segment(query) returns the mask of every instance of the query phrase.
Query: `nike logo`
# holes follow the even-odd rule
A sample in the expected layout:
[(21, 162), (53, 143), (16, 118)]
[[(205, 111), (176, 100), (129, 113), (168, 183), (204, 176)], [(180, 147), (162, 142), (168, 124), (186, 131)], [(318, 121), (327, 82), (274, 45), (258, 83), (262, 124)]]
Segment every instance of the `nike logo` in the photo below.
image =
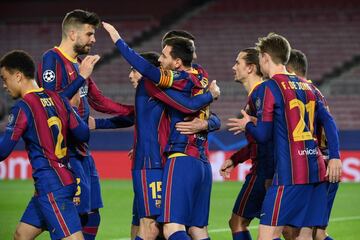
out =
[(71, 76), (76, 72), (73, 71), (68, 74)]
[(261, 213), (260, 216), (261, 217), (267, 214), (264, 213)]

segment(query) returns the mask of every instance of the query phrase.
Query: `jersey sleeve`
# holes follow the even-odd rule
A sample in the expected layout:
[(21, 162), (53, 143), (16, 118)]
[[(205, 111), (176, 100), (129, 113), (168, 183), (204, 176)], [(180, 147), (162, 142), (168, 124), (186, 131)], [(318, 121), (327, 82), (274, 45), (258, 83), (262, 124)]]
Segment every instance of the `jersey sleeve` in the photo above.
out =
[[(247, 123), (245, 128), (247, 132), (248, 132), (254, 137), (256, 141), (260, 143), (264, 143), (271, 139), (273, 128), (273, 118), (274, 114), (275, 98), (272, 92), (268, 86), (263, 82), (258, 88), (254, 90), (252, 96), (254, 96), (253, 102), (257, 105), (256, 109), (256, 113), (257, 121), (256, 125), (252, 122)], [(272, 80), (267, 80), (270, 81)]]
[(329, 151), (329, 159), (338, 158), (336, 159), (340, 158), (339, 144), (339, 140), (338, 131), (335, 122), (333, 118), (322, 102), (318, 99), (317, 98), (316, 105), (316, 122), (319, 123), (323, 126), (325, 132), (326, 138), (326, 139), (330, 139), (332, 140), (327, 142)]
[(26, 115), (23, 109), (22, 110), (19, 106), (15, 105), (11, 110), (10, 112), (8, 124), (7, 124), (5, 132), (1, 140), (0, 141), (0, 161), (1, 161), (7, 158), (10, 154), (21, 137), (25, 131), (27, 127), (27, 123), (28, 123)]
[(141, 56), (135, 51), (129, 47), (123, 39), (119, 39), (115, 44), (117, 48), (128, 63), (135, 69), (143, 76), (150, 81), (151, 81), (161, 88), (169, 88), (171, 87), (180, 89), (184, 87), (184, 81), (185, 83), (187, 78), (189, 74), (184, 71), (179, 71), (165, 70), (161, 68), (157, 68)]
[(61, 95), (66, 97), (70, 99), (75, 95), (80, 87), (85, 83), (85, 80), (79, 73), (76, 79), (69, 84), (68, 79), (68, 74), (65, 69), (60, 62), (56, 57), (55, 54), (50, 51), (43, 55), (42, 61), (38, 66), (37, 81), (39, 85), (45, 89), (55, 91)]
[(249, 159), (250, 159), (251, 147), (251, 146), (252, 145), (248, 144), (233, 154), (230, 158), (233, 162), (234, 166), (238, 166), (237, 165), (246, 161)]
[(221, 121), (217, 115), (215, 113), (211, 112), (211, 114), (208, 120), (207, 119), (208, 123), (208, 132), (212, 132), (217, 130), (220, 129), (221, 125)]
[(172, 107), (184, 113), (189, 114), (195, 113), (204, 107), (210, 104), (213, 100), (212, 96), (210, 92), (205, 92), (207, 93), (197, 95), (193, 97), (188, 96), (180, 91), (172, 89), (162, 89), (154, 85), (152, 82), (144, 80), (145, 87), (147, 92), (151, 97), (155, 98)]
[(70, 106), (70, 104), (67, 99), (62, 98), (69, 114), (69, 125), (70, 131), (73, 137), (77, 140), (81, 142), (88, 142), (90, 135), (90, 131), (87, 124), (81, 119), (77, 112), (77, 109)]
[(95, 128), (98, 129), (108, 129), (125, 128), (130, 127), (134, 125), (134, 117), (124, 116), (116, 116), (116, 117), (100, 119), (95, 119)]
[(104, 96), (93, 80), (90, 77), (88, 80), (88, 100), (91, 107), (95, 110), (99, 112), (105, 113), (113, 115), (124, 116), (130, 116), (134, 115), (134, 106), (130, 105), (121, 104), (116, 102), (109, 98)]

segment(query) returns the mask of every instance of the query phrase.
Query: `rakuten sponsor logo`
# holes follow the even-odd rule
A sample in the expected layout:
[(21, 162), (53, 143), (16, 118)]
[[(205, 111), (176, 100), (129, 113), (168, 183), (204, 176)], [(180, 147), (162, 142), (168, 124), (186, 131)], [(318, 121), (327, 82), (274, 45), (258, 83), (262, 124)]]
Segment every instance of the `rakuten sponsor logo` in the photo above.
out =
[(309, 156), (307, 155), (317, 155), (317, 151), (316, 147), (315, 149), (311, 149), (307, 148), (304, 150), (298, 150), (298, 154), (301, 156), (305, 155)]

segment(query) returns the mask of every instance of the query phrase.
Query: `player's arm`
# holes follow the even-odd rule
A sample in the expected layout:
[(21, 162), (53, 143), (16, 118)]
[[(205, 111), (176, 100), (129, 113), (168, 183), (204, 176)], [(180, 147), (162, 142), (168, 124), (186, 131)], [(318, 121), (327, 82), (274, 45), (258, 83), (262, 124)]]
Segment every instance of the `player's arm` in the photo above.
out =
[(172, 107), (184, 113), (189, 114), (195, 113), (204, 107), (208, 105), (213, 101), (213, 97), (210, 91), (203, 94), (200, 94), (194, 97), (187, 96), (187, 95), (177, 90), (171, 89), (161, 89), (153, 84), (154, 83), (145, 80), (145, 87), (147, 92), (151, 97), (155, 98)]
[(244, 162), (250, 158), (251, 149), (250, 144), (248, 144), (236, 152), (228, 159), (226, 159), (220, 168), (219, 172), (221, 176), (226, 177), (224, 178), (229, 178), (230, 176), (231, 171), (240, 163)]
[[(183, 71), (179, 72), (175, 72), (170, 70), (159, 69), (142, 57), (135, 51), (127, 45), (125, 41), (121, 38), (117, 30), (111, 25), (107, 23), (103, 22), (103, 25), (110, 35), (117, 48), (126, 61), (143, 76), (147, 79), (153, 82), (158, 86), (164, 88), (168, 88), (173, 86), (174, 81), (180, 80), (184, 79), (187, 75), (187, 73)], [(182, 88), (181, 84), (174, 86), (175, 87)]]
[[(47, 52), (43, 57), (42, 62), (38, 65), (38, 69), (37, 80), (40, 86), (41, 86), (45, 89), (58, 92), (61, 95), (66, 97), (70, 99), (76, 94), (78, 90), (85, 82), (85, 78), (79, 73), (78, 77), (68, 85), (68, 74), (62, 65), (57, 59), (52, 52)], [(65, 87), (61, 86), (65, 83)]]
[(331, 139), (331, 141), (328, 141), (329, 154), (329, 158), (332, 159), (336, 159), (340, 158), (339, 143), (339, 139), (338, 132), (335, 121), (331, 115), (323, 104), (323, 103), (318, 101), (317, 104), (317, 112), (316, 119), (324, 128), (325, 134), (327, 139)]
[(63, 98), (66, 107), (69, 114), (69, 119), (68, 117), (70, 131), (72, 135), (77, 141), (82, 142), (88, 142), (90, 137), (90, 131), (88, 126), (80, 117), (77, 113), (77, 111), (76, 107), (71, 107), (70, 104), (67, 99)]
[(123, 57), (124, 57), (127, 62), (143, 76), (150, 79), (152, 81), (156, 84), (160, 84), (161, 76), (161, 74), (160, 69), (154, 66), (127, 45), (125, 41), (121, 38), (118, 32), (111, 24), (103, 22), (103, 26), (110, 36)]
[(130, 105), (121, 104), (117, 102), (116, 102), (109, 98), (104, 96), (93, 80), (90, 77), (88, 80), (88, 100), (91, 107), (95, 110), (99, 112), (120, 116), (133, 116), (134, 114), (134, 106)]
[(229, 123), (226, 125), (230, 127), (229, 131), (230, 130), (236, 133), (240, 131), (245, 131), (250, 133), (258, 143), (265, 143), (270, 140), (271, 140), (272, 136), (273, 128), (273, 119), (275, 99), (273, 94), (269, 88), (264, 84), (267, 82), (264, 82), (255, 90), (260, 100), (259, 102), (263, 103), (257, 111), (256, 114), (256, 125), (253, 121), (251, 116), (247, 114), (245, 110), (241, 110), (243, 117), (242, 119), (233, 118), (229, 119)]
[(6, 127), (5, 133), (0, 141), (0, 161), (4, 160), (9, 156), (12, 151), (27, 127), (27, 118), (25, 113), (24, 110), (17, 106), (15, 106), (11, 109), (9, 117), (9, 121)]
[(116, 117), (98, 119), (94, 119), (94, 128), (97, 129), (108, 129), (125, 128), (130, 127), (134, 125), (134, 117), (128, 116), (114, 116)]
[(325, 134), (327, 139), (329, 139), (328, 144), (329, 156), (328, 167), (327, 165), (326, 175), (329, 179), (329, 181), (334, 183), (340, 181), (341, 176), (342, 172), (342, 164), (340, 159), (339, 144), (339, 140), (337, 128), (334, 120), (326, 108), (321, 101), (317, 101), (316, 107), (317, 109), (316, 121), (320, 123), (324, 128)]
[[(195, 134), (204, 131), (208, 132), (212, 132), (218, 130), (221, 126), (221, 122), (219, 118), (215, 114), (211, 112), (209, 119), (205, 120), (206, 119), (201, 119), (197, 117), (193, 118), (187, 118), (182, 122), (177, 122), (175, 126), (177, 131), (178, 131), (182, 134)], [(188, 119), (193, 119), (190, 121), (186, 121), (186, 120), (190, 120)]]
[(208, 120), (207, 121), (207, 129), (205, 129), (209, 132), (213, 132), (220, 129), (221, 125), (221, 121), (220, 119), (215, 113), (211, 112), (211, 114)]
[(230, 159), (233, 163), (234, 167), (238, 166), (237, 165), (242, 163), (250, 159), (251, 147), (251, 146), (252, 145), (248, 144), (233, 154), (230, 158)]

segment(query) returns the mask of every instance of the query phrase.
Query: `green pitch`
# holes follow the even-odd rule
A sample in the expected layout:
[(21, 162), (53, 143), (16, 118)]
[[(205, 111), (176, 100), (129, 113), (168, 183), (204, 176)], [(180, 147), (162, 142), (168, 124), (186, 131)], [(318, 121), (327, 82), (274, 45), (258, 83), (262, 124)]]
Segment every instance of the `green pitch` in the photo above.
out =
[[(104, 180), (102, 183), (102, 192), (105, 207), (101, 211), (101, 223), (97, 239), (104, 240), (127, 239), (129, 235), (130, 229), (132, 202), (133, 197), (131, 181), (114, 181)], [(340, 187), (335, 203), (328, 232), (336, 239), (356, 240), (360, 238), (357, 234), (360, 226), (360, 184), (347, 183), (343, 183)], [(0, 180), (0, 239), (12, 239), (12, 235), (19, 220), (27, 204), (33, 193), (34, 189), (31, 181), (6, 181)], [(227, 226), (227, 222), (236, 196), (242, 184), (238, 182), (225, 182), (223, 183), (214, 183), (213, 188), (211, 202), (210, 224), (209, 229), (212, 240), (216, 240), (231, 239), (231, 235)], [(252, 235), (255, 240), (257, 235), (257, 227), (258, 221), (254, 221), (251, 226)], [(49, 235), (45, 232), (37, 239), (49, 239)]]

